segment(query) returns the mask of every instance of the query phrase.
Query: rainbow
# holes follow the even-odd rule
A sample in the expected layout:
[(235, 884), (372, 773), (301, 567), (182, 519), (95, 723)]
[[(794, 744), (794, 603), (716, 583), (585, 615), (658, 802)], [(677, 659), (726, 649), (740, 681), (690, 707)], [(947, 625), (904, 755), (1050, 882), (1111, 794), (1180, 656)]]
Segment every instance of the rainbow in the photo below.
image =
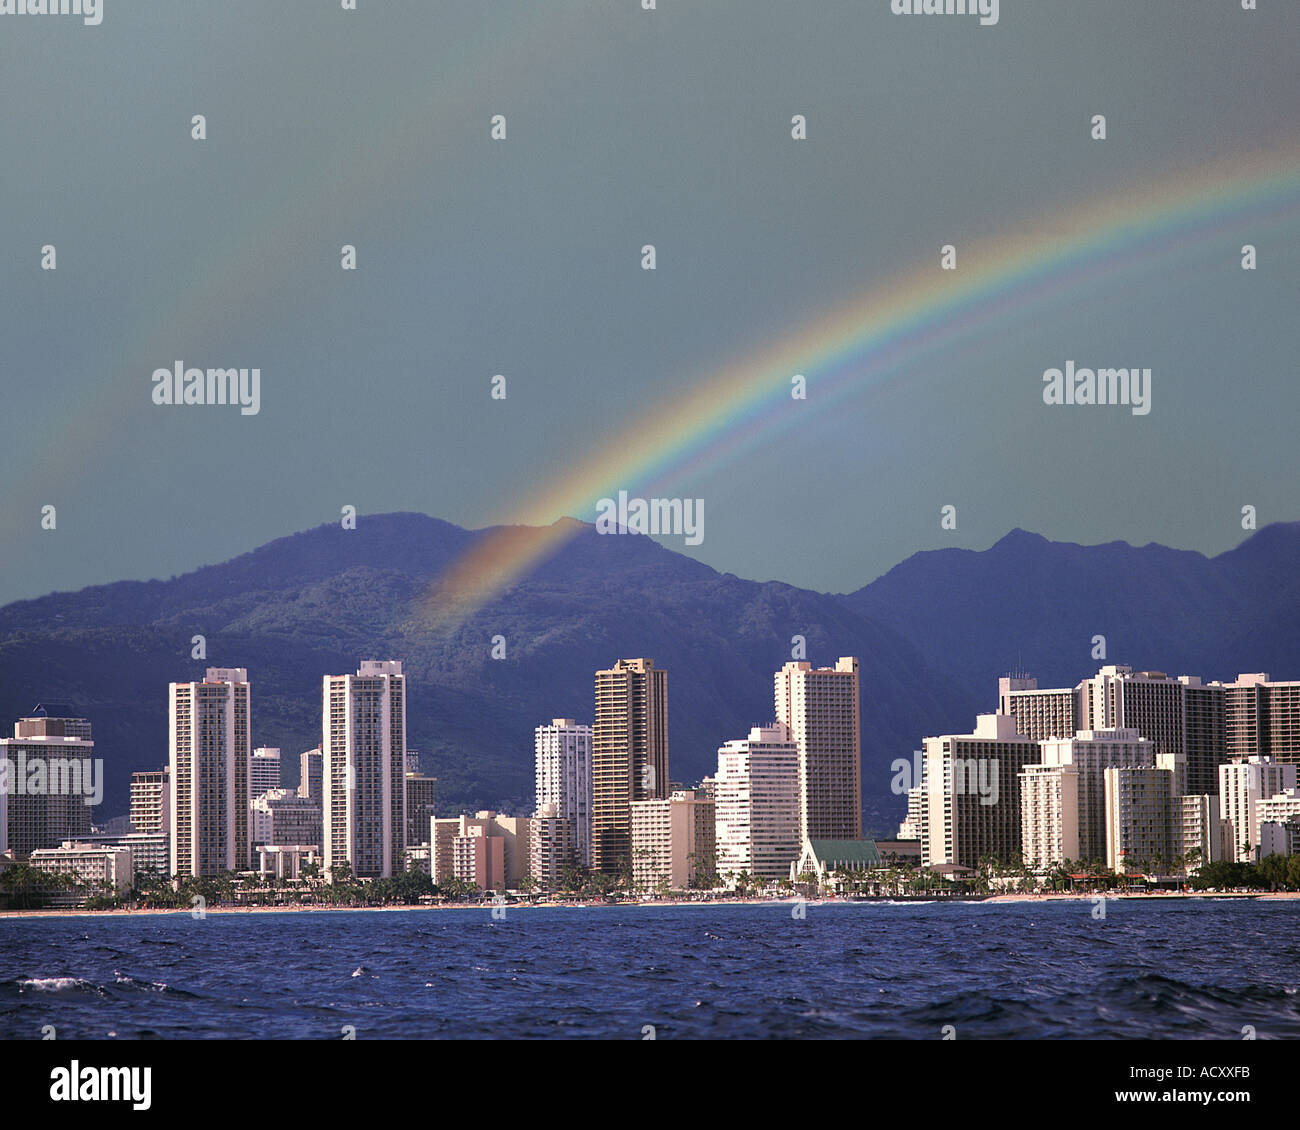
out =
[[(599, 498), (664, 484), (734, 456), (774, 429), (792, 427), (875, 384), (903, 375), (930, 356), (1080, 291), (1088, 283), (1127, 271), (1168, 265), (1171, 258), (1222, 239), (1229, 230), (1293, 217), (1300, 205), (1300, 149), (1289, 146), (1208, 165), (1083, 202), (1015, 232), (959, 247), (958, 271), (940, 270), (937, 245), (926, 262), (886, 278), (816, 320), (704, 375), (684, 397), (680, 393), (526, 496), (503, 526), (491, 528), (433, 584), (424, 607), (430, 627), (453, 628), (506, 589), (583, 527), (562, 517), (591, 514)], [(808, 400), (795, 402), (789, 393), (795, 373), (808, 380)]]

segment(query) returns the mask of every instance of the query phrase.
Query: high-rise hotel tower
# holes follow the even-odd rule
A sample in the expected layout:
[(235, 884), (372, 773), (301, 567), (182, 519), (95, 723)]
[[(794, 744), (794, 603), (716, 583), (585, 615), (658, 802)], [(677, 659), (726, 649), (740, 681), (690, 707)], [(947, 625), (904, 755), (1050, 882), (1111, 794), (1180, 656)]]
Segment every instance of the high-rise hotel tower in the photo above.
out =
[(595, 672), (595, 712), (592, 739), (592, 866), (607, 874), (618, 873), (631, 863), (631, 802), (668, 798), (667, 671), (655, 668), (653, 658), (620, 659), (611, 669)]
[(208, 668), (203, 681), (169, 684), (169, 777), (171, 821), (170, 868), (172, 875), (201, 877), (250, 867), (249, 803), (249, 768), (251, 749), (251, 692), (246, 668)]
[(356, 675), (325, 676), (323, 680), (322, 773), (323, 828), (323, 864), (327, 870), (346, 862), (356, 877), (388, 877), (403, 870), (406, 832), (405, 775), (406, 727), (406, 687), (401, 661), (363, 661)]
[(591, 839), (592, 765), (592, 728), (570, 719), (558, 718), (535, 728), (535, 790), (537, 811), (551, 804), (555, 809), (553, 815), (567, 819), (572, 826), (572, 837), (577, 859), (585, 868), (592, 865)]
[(789, 662), (775, 674), (775, 704), (777, 721), (784, 723), (799, 751), (800, 831), (802, 839), (857, 839), (861, 837), (860, 719), (859, 707), (859, 663), (856, 657), (841, 657), (834, 668), (812, 668), (809, 662)]

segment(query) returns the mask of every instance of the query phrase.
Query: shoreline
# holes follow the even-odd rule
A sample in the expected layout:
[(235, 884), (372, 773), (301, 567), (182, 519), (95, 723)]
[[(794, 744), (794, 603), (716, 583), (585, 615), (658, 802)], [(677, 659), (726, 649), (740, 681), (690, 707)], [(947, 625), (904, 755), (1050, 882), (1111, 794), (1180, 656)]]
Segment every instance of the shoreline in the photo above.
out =
[[(277, 906), (222, 906), (205, 908), (204, 915), (244, 915), (337, 912), (390, 912), (472, 910), (491, 912), (497, 909), (512, 911), (543, 909), (625, 909), (727, 906), (792, 906), (801, 901), (811, 907), (854, 905), (932, 905), (937, 902), (967, 905), (1083, 901), (1090, 902), (1101, 895), (1089, 893), (1004, 893), (970, 899), (950, 896), (939, 898), (807, 899), (750, 899), (728, 898), (683, 901), (633, 900), (613, 902), (568, 901), (542, 904), (474, 902), (363, 907), (315, 905)], [(99, 918), (193, 916), (191, 908), (167, 908), (91, 910), (71, 908), (12, 909), (0, 911), (0, 920), (39, 918)], [(1300, 892), (1197, 892), (1105, 893), (1105, 899), (1151, 902), (1166, 902), (1183, 900), (1246, 901), (1287, 901), (1300, 899)]]

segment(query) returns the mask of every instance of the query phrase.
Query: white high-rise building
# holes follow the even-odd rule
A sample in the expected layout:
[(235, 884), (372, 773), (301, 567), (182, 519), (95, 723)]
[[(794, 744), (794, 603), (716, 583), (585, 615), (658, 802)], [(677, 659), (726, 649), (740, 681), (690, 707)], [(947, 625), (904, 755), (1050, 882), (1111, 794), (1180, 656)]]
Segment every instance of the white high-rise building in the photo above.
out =
[(714, 779), (716, 863), (717, 873), (725, 879), (741, 874), (778, 879), (785, 876), (801, 851), (799, 792), (799, 750), (783, 723), (751, 729), (748, 738), (729, 741), (718, 750), (718, 769)]
[(799, 751), (800, 799), (800, 839), (860, 839), (861, 835), (861, 804), (859, 662), (855, 657), (841, 657), (834, 668), (812, 668), (809, 662), (789, 662), (774, 675), (776, 720), (784, 724)]
[(250, 798), (254, 799), (273, 789), (279, 789), (281, 782), (281, 750), (277, 747), (260, 747), (254, 750), (250, 761), (249, 778)]
[(404, 866), (406, 825), (405, 792), (406, 684), (401, 661), (363, 661), (356, 675), (325, 676), (323, 680), (322, 801), (322, 856), (326, 871), (346, 862), (357, 877), (389, 877)]
[(250, 869), (249, 797), (248, 774), (251, 749), (251, 691), (246, 668), (208, 668), (203, 681), (169, 684), (169, 779), (171, 819), (170, 872), (178, 876), (207, 876), (230, 870)]
[(1067, 860), (1080, 859), (1079, 828), (1080, 813), (1079, 790), (1079, 769), (1073, 764), (1029, 764), (1020, 772), (1022, 857), (1025, 865), (1032, 868), (1042, 868)]
[(558, 719), (535, 728), (535, 786), (537, 811), (550, 804), (555, 807), (554, 815), (570, 820), (572, 827), (572, 839), (579, 860), (584, 867), (592, 867), (592, 727), (578, 724), (572, 719)]
[(1083, 730), (1068, 738), (1050, 738), (1041, 741), (1041, 764), (1048, 766), (1074, 765), (1078, 771), (1077, 786), (1078, 813), (1077, 818), (1077, 854), (1067, 854), (1066, 859), (1101, 860), (1106, 856), (1104, 769), (1116, 767), (1155, 767), (1156, 757), (1153, 743), (1143, 738), (1133, 729), (1110, 729), (1106, 730)]
[(1219, 767), (1219, 793), (1220, 817), (1225, 823), (1226, 848), (1224, 857), (1233, 862), (1254, 862), (1260, 842), (1258, 806), (1260, 801), (1297, 787), (1296, 766), (1274, 762), (1270, 758), (1251, 757), (1237, 759)]

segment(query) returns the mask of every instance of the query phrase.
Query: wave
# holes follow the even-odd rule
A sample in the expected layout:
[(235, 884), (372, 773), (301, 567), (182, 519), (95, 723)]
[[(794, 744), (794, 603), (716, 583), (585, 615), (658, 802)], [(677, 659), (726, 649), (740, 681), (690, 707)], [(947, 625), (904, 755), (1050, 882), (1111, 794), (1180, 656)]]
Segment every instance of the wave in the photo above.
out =
[(104, 991), (103, 987), (83, 978), (66, 976), (60, 977), (32, 978), (19, 979), (15, 982), (20, 992), (28, 989), (40, 992), (63, 992), (69, 990), (103, 995)]

